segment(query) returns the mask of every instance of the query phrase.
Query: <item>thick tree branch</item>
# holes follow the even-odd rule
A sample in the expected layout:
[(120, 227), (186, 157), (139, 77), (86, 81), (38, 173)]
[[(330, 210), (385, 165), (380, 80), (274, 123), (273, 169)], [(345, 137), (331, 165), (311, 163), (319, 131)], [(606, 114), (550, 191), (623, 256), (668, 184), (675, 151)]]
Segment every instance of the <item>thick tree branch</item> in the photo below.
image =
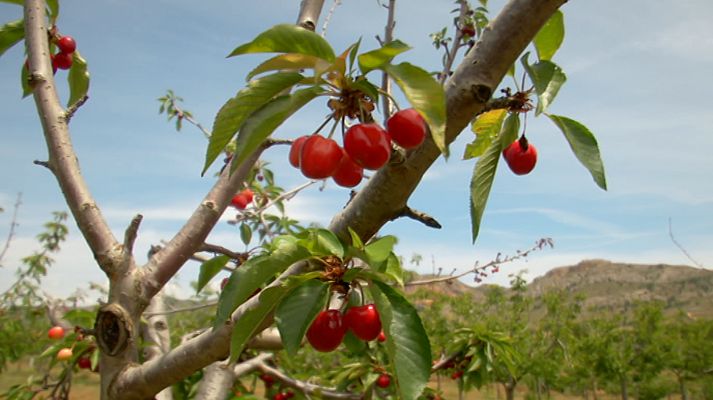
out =
[(67, 123), (66, 114), (61, 105), (56, 89), (52, 71), (48, 41), (47, 19), (45, 15), (45, 0), (27, 0), (24, 7), (25, 39), (30, 69), (29, 74), (33, 95), (43, 129), (49, 155), (48, 163), (60, 186), (69, 207), (78, 226), (94, 255), (99, 265), (110, 277), (121, 262), (121, 246), (110, 230), (87, 186), (81, 174), (76, 154), (73, 148)]
[(215, 362), (203, 369), (203, 377), (198, 385), (198, 390), (195, 397), (196, 400), (223, 400), (227, 398), (235, 381), (236, 377), (232, 369), (233, 365), (226, 362)]
[[(144, 313), (145, 321), (142, 325), (142, 333), (144, 344), (143, 349), (144, 359), (149, 360), (166, 353), (170, 350), (170, 335), (168, 321), (164, 312), (166, 308), (163, 293), (159, 292), (156, 296), (153, 297), (150, 304), (147, 308), (147, 313)], [(172, 389), (168, 387), (157, 394), (155, 400), (173, 400)]]
[(236, 193), (262, 152), (264, 148), (260, 148), (243, 162), (231, 175), (228, 167), (224, 170), (211, 190), (204, 198), (201, 203), (181, 229), (164, 247), (153, 255), (145, 267), (136, 270), (143, 287), (142, 300), (147, 303), (175, 274), (183, 265), (189, 259), (198, 251), (228, 205), (232, 196)]
[[(448, 143), (452, 142), (486, 103), (512, 64), (543, 25), (565, 0), (511, 0), (496, 19), (484, 31), (480, 40), (464, 59), (446, 85), (448, 125), (445, 137)], [(348, 227), (352, 227), (364, 240), (372, 237), (385, 223), (393, 218), (403, 210), (409, 197), (427, 170), (441, 154), (430, 138), (420, 148), (409, 153), (404, 164), (385, 166), (371, 178), (367, 184), (332, 221), (329, 228), (344, 240), (349, 240)], [(259, 303), (259, 296), (254, 296), (239, 307), (233, 314), (231, 321), (217, 329), (207, 331), (179, 346), (160, 358), (124, 370), (112, 389), (113, 393), (121, 393), (126, 400), (147, 398), (167, 386), (214, 362), (227, 356), (233, 324)], [(304, 272), (305, 263), (298, 263), (289, 268), (268, 286), (281, 285), (287, 277)], [(184, 258), (190, 257), (192, 253), (187, 253)]]
[(306, 29), (313, 31), (315, 31), (316, 26), (324, 4), (324, 0), (302, 0), (300, 5), (300, 9), (298, 17), (296, 24)]

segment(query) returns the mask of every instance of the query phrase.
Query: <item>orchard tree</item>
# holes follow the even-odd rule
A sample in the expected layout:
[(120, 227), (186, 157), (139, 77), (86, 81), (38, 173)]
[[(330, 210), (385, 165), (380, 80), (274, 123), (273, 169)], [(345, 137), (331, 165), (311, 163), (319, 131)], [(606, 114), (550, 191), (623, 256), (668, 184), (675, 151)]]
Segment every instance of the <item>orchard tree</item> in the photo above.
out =
[[(28, 62), (19, 68), (24, 91), (35, 100), (48, 151), (48, 161), (37, 162), (55, 176), (76, 223), (109, 283), (108, 297), (96, 314), (93, 328), (80, 330), (82, 337), (93, 336), (97, 346), (81, 345), (98, 359), (102, 399), (132, 399), (171, 398), (164, 388), (203, 373), (197, 398), (225, 398), (236, 376), (258, 371), (275, 400), (295, 392), (275, 392), (267, 382), (272, 378), (302, 394), (347, 399), (373, 395), (415, 399), (421, 396), (432, 372), (431, 347), (418, 313), (399, 291), (403, 278), (398, 257), (392, 252), (396, 238), (376, 236), (384, 223), (407, 216), (430, 227), (440, 227), (435, 219), (408, 206), (408, 199), (436, 159), (449, 156), (449, 145), (470, 124), (477, 138), (466, 148), (464, 159), (477, 159), (470, 186), (471, 233), (475, 242), (501, 154), (514, 174), (527, 174), (536, 164), (537, 150), (520, 128), (527, 114), (545, 115), (553, 122), (600, 188), (607, 188), (596, 139), (588, 129), (574, 120), (547, 111), (567, 77), (552, 60), (564, 37), (563, 0), (512, 0), (489, 22), (485, 0), (477, 7), (458, 0), (452, 33), (446, 29), (433, 35), (435, 47), (444, 50), (443, 69), (434, 75), (413, 64), (393, 60), (409, 46), (393, 37), (395, 0), (391, 0), (382, 47), (362, 52), (361, 41), (337, 51), (314, 32), (324, 1), (302, 0), (296, 24), (270, 26), (250, 41), (235, 47), (230, 56), (254, 53), (276, 53), (247, 74), (248, 83), (217, 112), (209, 137), (203, 174), (223, 159), (214, 185), (174, 237), (153, 249), (146, 265), (138, 265), (133, 250), (143, 216), (137, 214), (128, 225), (123, 238), (115, 238), (81, 175), (69, 132), (69, 121), (87, 99), (90, 73), (75, 40), (62, 32), (57, 0), (25, 0), (23, 18), (0, 27), (0, 53), (24, 40)], [(285, 216), (266, 217), (265, 208), (294, 194), (257, 183), (263, 153), (282, 143), (291, 143), (290, 160), (310, 180), (332, 179), (337, 185), (358, 188), (326, 229), (300, 229)], [(166, 342), (166, 322), (160, 314), (161, 290), (196, 253), (206, 249), (219, 255), (203, 262), (198, 289), (225, 267), (233, 271), (221, 293), (213, 325), (187, 336), (173, 349)], [(271, 361), (275, 356), (258, 350), (284, 348), (289, 358), (297, 354), (305, 337), (316, 350), (331, 351), (344, 340), (348, 348), (361, 348), (366, 357), (330, 382), (318, 385), (288, 376)], [(313, 134), (291, 140), (271, 137), (272, 132), (305, 104), (328, 96), (326, 120), (316, 124)], [(243, 253), (204, 242), (228, 206), (244, 211), (236, 220), (246, 246), (257, 231), (261, 247)], [(68, 69), (69, 98), (65, 108), (59, 100), (53, 69)], [(162, 100), (179, 127), (194, 118), (176, 106), (176, 97), (171, 92)], [(502, 79), (524, 70), (522, 83), (501, 87)], [(394, 82), (410, 105), (398, 108), (392, 90)], [(79, 354), (57, 353), (70, 366), (79, 363)], [(147, 324), (149, 340), (142, 344), (142, 323)], [(374, 171), (369, 180), (361, 184), (364, 169)], [(382, 328), (385, 342), (373, 343)], [(149, 342), (156, 351), (142, 351)]]

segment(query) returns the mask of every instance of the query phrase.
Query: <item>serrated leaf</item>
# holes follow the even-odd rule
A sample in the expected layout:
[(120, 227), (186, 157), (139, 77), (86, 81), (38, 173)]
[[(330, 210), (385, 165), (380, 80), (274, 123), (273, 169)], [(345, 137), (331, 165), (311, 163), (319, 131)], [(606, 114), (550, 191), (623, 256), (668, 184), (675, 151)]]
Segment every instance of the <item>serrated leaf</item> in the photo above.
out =
[(377, 49), (362, 54), (358, 56), (358, 62), (361, 73), (365, 75), (372, 70), (382, 67), (391, 62), (394, 57), (410, 49), (411, 47), (404, 43), (398, 40), (394, 40)]
[(230, 358), (230, 362), (234, 362), (239, 357), (248, 341), (252, 338), (261, 324), (290, 290), (284, 286), (266, 288), (259, 295), (259, 301), (257, 305), (247, 310), (236, 322), (231, 335)]
[(314, 86), (299, 90), (289, 95), (280, 96), (269, 102), (249, 116), (244, 122), (241, 127), (236, 140), (235, 160), (232, 164), (232, 168), (236, 168), (267, 139), (272, 132), (294, 113), (311, 100), (326, 90), (321, 87), (317, 86)]
[(20, 20), (10, 22), (0, 27), (0, 56), (2, 56), (6, 50), (7, 50), (24, 38), (24, 20), (20, 19)]
[(519, 134), (519, 129), (520, 125), (519, 114), (516, 112), (511, 112), (505, 119), (500, 131), (498, 135), (498, 139), (500, 143), (501, 147), (501, 151), (504, 150), (518, 138)]
[(90, 82), (90, 75), (88, 71), (86, 60), (81, 55), (78, 50), (72, 54), (72, 65), (67, 76), (67, 80), (70, 91), (70, 95), (67, 104), (68, 107), (74, 104), (88, 93)]
[(295, 53), (314, 56), (330, 62), (334, 62), (335, 56), (334, 51), (326, 40), (316, 33), (293, 24), (283, 24), (275, 26), (260, 34), (250, 42), (242, 45), (233, 50), (228, 57), (251, 53)]
[(544, 60), (530, 65), (528, 61), (529, 53), (525, 53), (521, 59), (521, 61), (528, 75), (534, 84), (536, 93), (538, 98), (538, 102), (536, 110), (536, 116), (546, 111), (549, 106), (553, 101), (562, 86), (566, 81), (566, 76), (560, 67), (550, 61)]
[(329, 64), (317, 57), (308, 55), (291, 53), (276, 56), (262, 63), (247, 75), (246, 80), (250, 80), (257, 75), (269, 71), (281, 70), (284, 71), (293, 71), (297, 72), (302, 69), (315, 68), (320, 62), (329, 65)]
[(310, 238), (309, 250), (316, 256), (324, 256), (333, 255), (342, 258), (344, 257), (345, 249), (338, 237), (332, 232), (326, 229), (315, 229), (310, 231), (309, 239)]
[(496, 171), (501, 151), (501, 146), (499, 141), (494, 141), (476, 163), (470, 185), (470, 207), (472, 230), (472, 241), (474, 243), (478, 235), (484, 209), (485, 209)]
[(206, 261), (201, 264), (200, 269), (196, 290), (197, 295), (212, 278), (222, 270), (230, 259), (227, 255), (220, 255)]
[(252, 238), (252, 230), (249, 225), (245, 223), (241, 223), (240, 227), (240, 231), (241, 241), (247, 246), (251, 242)]
[(563, 13), (559, 10), (557, 10), (536, 35), (533, 41), (539, 60), (550, 60), (558, 50), (564, 40), (565, 32)]
[(384, 262), (389, 256), (393, 250), (394, 245), (397, 243), (397, 238), (391, 235), (387, 235), (379, 238), (376, 240), (366, 245), (365, 250), (370, 263), (374, 263), (376, 264)]
[(293, 86), (303, 78), (301, 74), (289, 72), (271, 74), (249, 82), (245, 88), (241, 90), (221, 107), (215, 118), (211, 135), (206, 153), (206, 159), (202, 173), (203, 175), (208, 168), (222, 152), (249, 116), (284, 90)]
[(395, 253), (391, 252), (387, 258), (384, 273), (395, 280), (399, 286), (403, 286), (403, 274), (404, 274), (401, 263), (399, 259)]
[(381, 282), (375, 282), (371, 288), (379, 310), (387, 339), (386, 347), (396, 379), (398, 398), (405, 400), (414, 400), (418, 398), (429, 381), (431, 370), (431, 346), (422, 322), (415, 308), (399, 293), (389, 285)]
[(251, 296), (255, 291), (272, 277), (281, 272), (294, 263), (311, 257), (309, 251), (296, 243), (296, 240), (276, 240), (278, 246), (271, 253), (259, 255), (249, 259), (240, 266), (230, 277), (220, 295), (214, 327), (214, 329), (225, 323), (236, 308)]
[(426, 71), (409, 63), (402, 63), (395, 65), (388, 64), (383, 68), (400, 88), (409, 102), (424, 118), (429, 126), (432, 138), (443, 155), (448, 157), (448, 149), (445, 136), (446, 120), (445, 94), (441, 85)]
[(329, 296), (329, 283), (318, 280), (308, 280), (285, 296), (281, 303), (277, 306), (275, 314), (275, 320), (284, 346), (289, 355), (294, 356), (301, 345), (302, 340), (308, 328), (319, 312), (323, 310)]
[(503, 123), (507, 114), (507, 110), (503, 109), (495, 109), (479, 115), (471, 125), (471, 129), (476, 135), (475, 141), (467, 145), (463, 158), (468, 159), (475, 158), (481, 156), (490, 145), (497, 137), (502, 128)]
[(606, 178), (604, 168), (596, 138), (584, 125), (574, 120), (561, 116), (546, 114), (563, 133), (571, 148), (577, 158), (587, 169), (598, 186), (603, 190), (607, 190)]

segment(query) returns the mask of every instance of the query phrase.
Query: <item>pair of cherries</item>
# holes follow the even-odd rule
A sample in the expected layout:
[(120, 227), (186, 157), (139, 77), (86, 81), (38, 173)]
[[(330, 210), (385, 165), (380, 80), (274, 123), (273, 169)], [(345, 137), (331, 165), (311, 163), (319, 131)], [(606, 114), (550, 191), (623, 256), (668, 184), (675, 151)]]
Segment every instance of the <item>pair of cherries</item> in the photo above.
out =
[(365, 341), (369, 341), (377, 339), (381, 341), (385, 340), (379, 313), (374, 304), (367, 304), (361, 306), (351, 307), (343, 314), (338, 309), (328, 309), (319, 313), (308, 329), (306, 335), (309, 342), (315, 350), (322, 352), (330, 352), (337, 348), (343, 340), (348, 329), (358, 338)]

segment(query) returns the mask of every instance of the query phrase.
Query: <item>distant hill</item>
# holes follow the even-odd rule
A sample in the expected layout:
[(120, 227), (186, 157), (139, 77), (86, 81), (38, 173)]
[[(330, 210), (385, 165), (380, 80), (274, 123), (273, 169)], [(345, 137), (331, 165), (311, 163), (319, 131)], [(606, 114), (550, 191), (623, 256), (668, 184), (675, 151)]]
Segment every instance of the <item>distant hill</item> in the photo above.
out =
[[(636, 301), (660, 300), (665, 304), (666, 312), (670, 314), (683, 310), (693, 317), (713, 319), (713, 271), (685, 266), (660, 264), (652, 265), (619, 263), (602, 260), (585, 260), (576, 265), (559, 267), (552, 270), (528, 284), (528, 293), (536, 298), (551, 290), (566, 290), (571, 293), (585, 295), (584, 310), (617, 312), (625, 309)], [(489, 285), (474, 287), (458, 282), (450, 284), (427, 285), (429, 290), (453, 296), (470, 292), (476, 302), (485, 298)], [(414, 279), (424, 279), (428, 276), (421, 276)]]

